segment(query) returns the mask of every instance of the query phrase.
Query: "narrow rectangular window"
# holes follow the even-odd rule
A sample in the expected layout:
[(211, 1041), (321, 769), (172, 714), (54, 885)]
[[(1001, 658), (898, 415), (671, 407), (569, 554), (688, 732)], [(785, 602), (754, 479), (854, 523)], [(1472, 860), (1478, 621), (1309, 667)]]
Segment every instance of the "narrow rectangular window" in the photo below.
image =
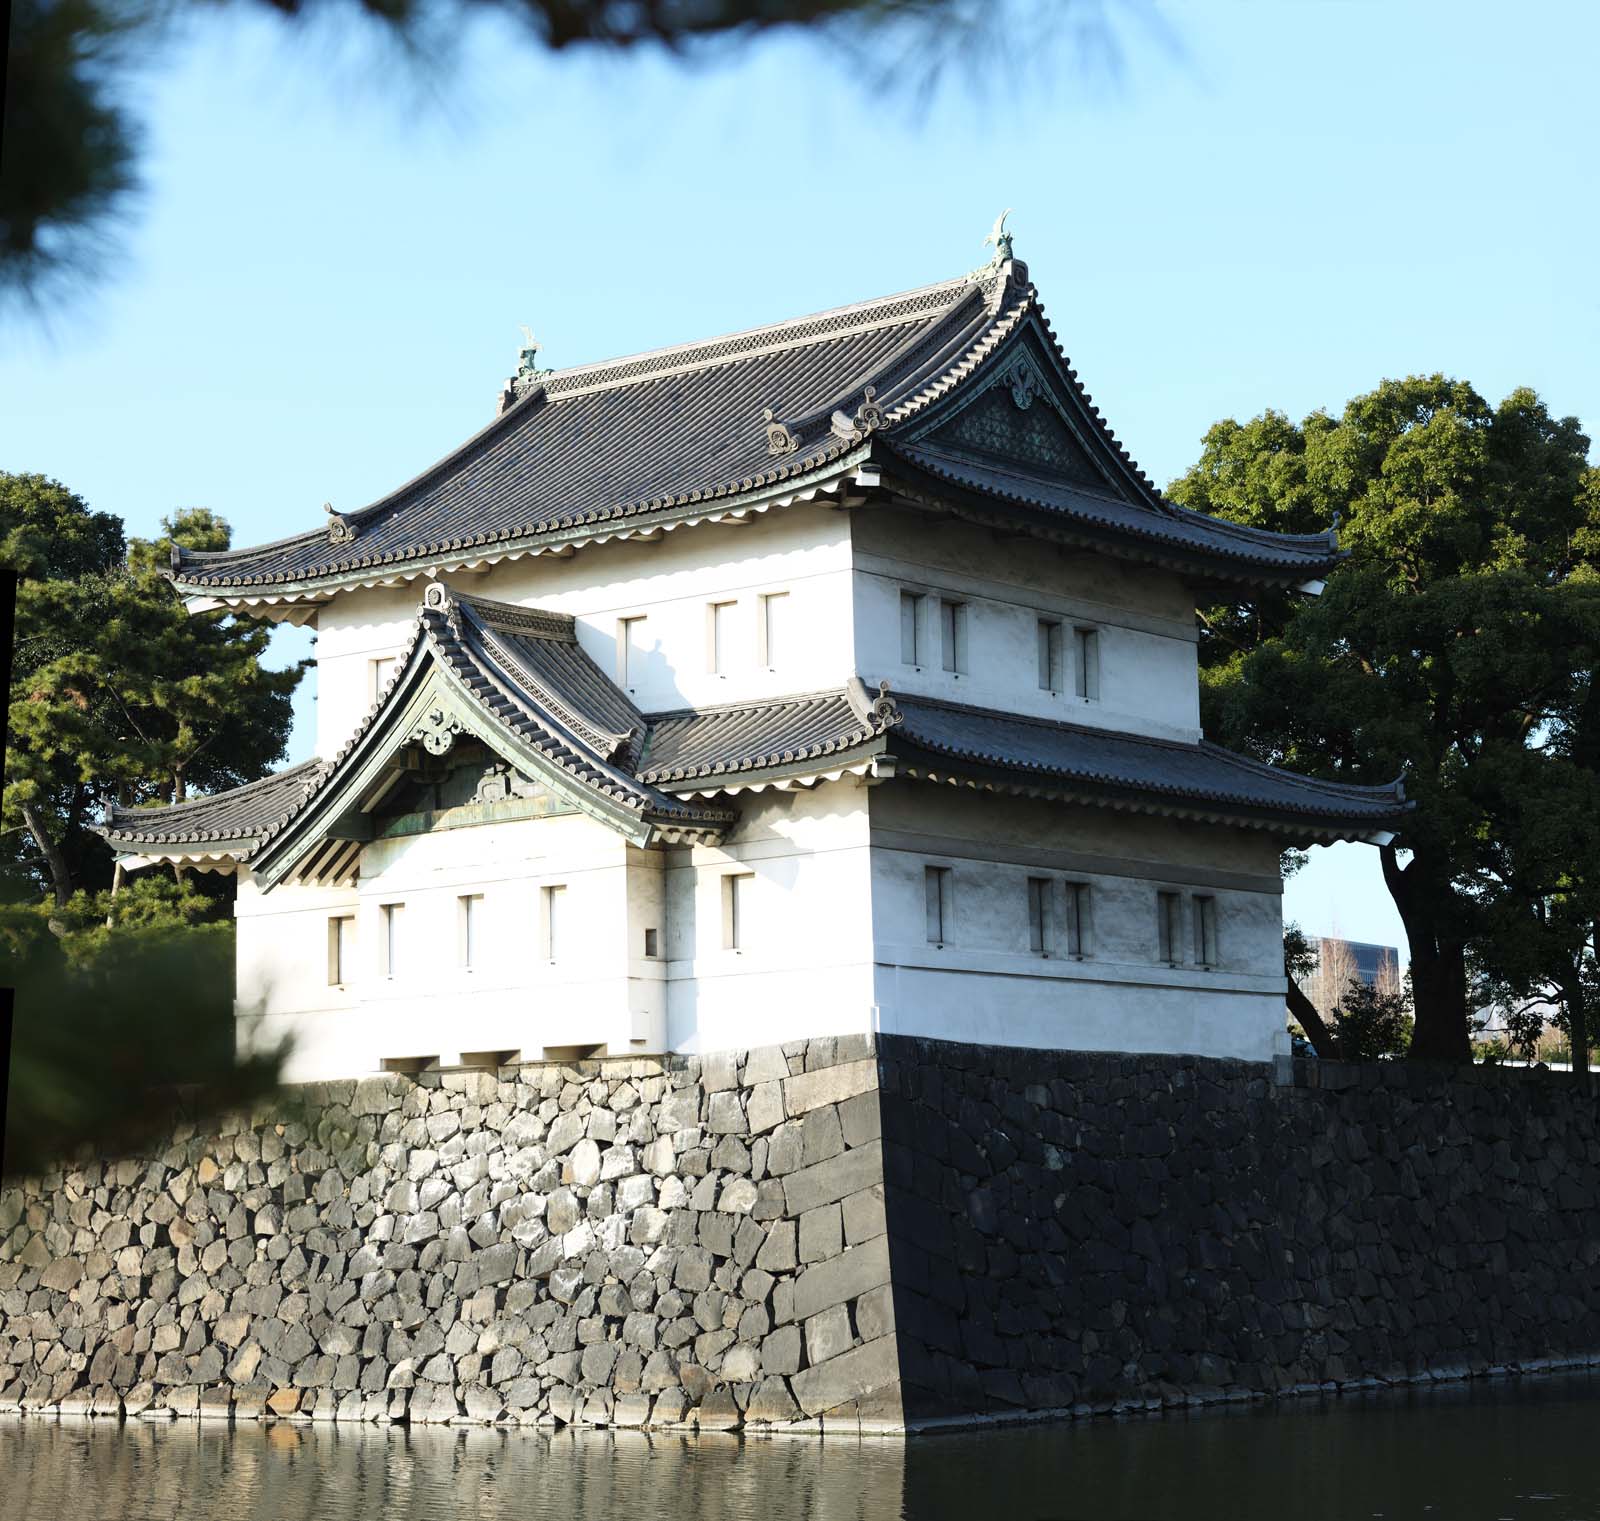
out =
[(467, 894), (458, 897), (458, 955), (459, 965), (466, 970), (476, 969), (479, 963), (479, 942), (482, 912), (482, 894)]
[(1050, 949), (1050, 936), (1051, 880), (1047, 878), (1030, 877), (1027, 882), (1030, 950), (1036, 954), (1047, 955)]
[(1158, 959), (1169, 965), (1178, 965), (1181, 953), (1181, 925), (1180, 921), (1181, 897), (1179, 893), (1163, 891), (1157, 893), (1158, 919)]
[(1197, 896), (1193, 899), (1194, 921), (1194, 959), (1197, 964), (1206, 968), (1214, 967), (1217, 963), (1216, 920), (1215, 899), (1211, 896)]
[(940, 604), (941, 618), (942, 665), (945, 672), (962, 673), (967, 670), (967, 605), (961, 602), (942, 599)]
[(743, 950), (748, 943), (749, 915), (754, 878), (753, 873), (729, 873), (722, 876), (723, 947), (729, 950)]
[(542, 945), (544, 959), (553, 962), (559, 959), (565, 950), (566, 928), (565, 900), (567, 889), (565, 885), (556, 884), (543, 887), (541, 895), (543, 908)]
[(642, 676), (646, 619), (643, 615), (618, 619), (617, 628), (617, 668), (619, 685), (631, 690)]
[(929, 866), (925, 868), (926, 920), (928, 942), (941, 946), (946, 942), (952, 916), (952, 871), (949, 867)]
[(341, 986), (351, 979), (354, 969), (354, 935), (355, 921), (352, 915), (331, 916), (328, 922), (328, 981), (331, 986)]
[(1037, 627), (1038, 674), (1038, 685), (1041, 690), (1059, 692), (1062, 688), (1062, 627), (1059, 621), (1048, 619), (1039, 619)]
[(1076, 628), (1074, 632), (1074, 646), (1076, 687), (1077, 695), (1084, 701), (1098, 701), (1100, 694), (1099, 649), (1099, 636), (1097, 630), (1090, 628)]
[(1070, 882), (1065, 884), (1065, 909), (1067, 953), (1078, 960), (1090, 954), (1090, 887), (1088, 883)]
[(735, 611), (738, 604), (734, 600), (707, 604), (707, 660), (709, 673), (725, 676), (728, 672), (732, 655), (732, 631)]
[(402, 961), (401, 947), (403, 903), (388, 903), (380, 906), (382, 929), (383, 970), (385, 977), (394, 978), (400, 970)]
[(644, 931), (644, 957), (653, 959), (658, 957), (658, 929), (654, 927), (647, 927)]
[(374, 658), (369, 663), (369, 702), (374, 705), (383, 694), (393, 676), (395, 667), (395, 656)]
[(903, 663), (914, 666), (922, 665), (922, 617), (923, 595), (902, 590), (900, 597), (901, 629), (901, 658)]
[(789, 598), (785, 591), (763, 594), (760, 599), (760, 617), (758, 627), (758, 664), (762, 669), (773, 670), (778, 668), (781, 657), (787, 653), (786, 638)]

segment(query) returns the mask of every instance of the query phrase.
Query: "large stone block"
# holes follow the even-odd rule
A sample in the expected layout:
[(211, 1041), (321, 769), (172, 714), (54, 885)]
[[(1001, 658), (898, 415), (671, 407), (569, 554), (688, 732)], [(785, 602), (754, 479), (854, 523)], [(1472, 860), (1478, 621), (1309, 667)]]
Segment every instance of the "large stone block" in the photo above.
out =
[(884, 1181), (882, 1142), (873, 1142), (865, 1146), (845, 1151), (824, 1161), (791, 1173), (782, 1180), (787, 1213), (796, 1216)]
[(793, 1396), (804, 1415), (813, 1416), (898, 1384), (900, 1374), (896, 1338), (890, 1335), (846, 1351), (824, 1363), (810, 1367), (794, 1375), (790, 1381)]
[(890, 1259), (887, 1237), (881, 1237), (857, 1247), (848, 1248), (837, 1257), (810, 1267), (801, 1273), (795, 1284), (795, 1315), (804, 1321), (821, 1310), (855, 1298), (871, 1289), (890, 1282)]
[(793, 1118), (825, 1105), (832, 1105), (877, 1088), (877, 1062), (872, 1058), (825, 1067), (786, 1078), (783, 1083), (783, 1093), (786, 1112)]

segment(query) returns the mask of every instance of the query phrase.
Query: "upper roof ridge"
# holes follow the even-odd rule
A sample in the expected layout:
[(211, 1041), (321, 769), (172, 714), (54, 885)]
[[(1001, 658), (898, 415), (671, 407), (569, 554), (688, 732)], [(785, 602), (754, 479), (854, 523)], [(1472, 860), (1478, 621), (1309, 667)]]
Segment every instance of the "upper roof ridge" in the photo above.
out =
[(922, 287), (715, 336), (569, 368), (543, 372), (538, 377), (546, 397), (552, 401), (653, 378), (730, 363), (851, 334), (906, 324), (953, 305), (992, 271), (982, 270)]

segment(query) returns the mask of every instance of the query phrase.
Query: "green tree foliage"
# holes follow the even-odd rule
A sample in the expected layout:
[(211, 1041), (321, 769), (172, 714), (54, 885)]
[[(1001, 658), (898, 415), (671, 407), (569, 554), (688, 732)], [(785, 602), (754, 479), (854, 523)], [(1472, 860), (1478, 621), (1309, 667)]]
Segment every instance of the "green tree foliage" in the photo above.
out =
[(1410, 990), (1383, 991), (1354, 976), (1348, 983), (1333, 1014), (1332, 1026), (1339, 1058), (1344, 1060), (1369, 1061), (1406, 1054), (1410, 1044), (1413, 1024)]
[(221, 1109), (258, 1101), (274, 1090), (284, 1053), (270, 1050), (236, 1060), (233, 994), (233, 924), (209, 922), (210, 900), (171, 879), (143, 878), (116, 895), (75, 893), (66, 905), (0, 904), (0, 979), (16, 987), (18, 1015), (12, 1042), (3, 1163), (6, 1174), (29, 1173), (70, 1158), (85, 1144), (110, 1154), (139, 1154), (167, 1130), (175, 1107), (197, 1122)]
[(117, 519), (91, 510), (73, 493), (42, 476), (0, 475), (0, 553), (24, 574), (19, 590), (3, 808), (6, 849), (0, 866), (13, 892), (45, 886), (60, 908), (78, 891), (109, 883), (110, 855), (92, 828), (103, 802), (164, 803), (258, 779), (282, 756), (291, 722), (291, 699), (302, 670), (273, 671), (262, 667), (271, 629), (218, 612), (190, 615), (158, 568), (168, 563), (173, 542), (206, 549), (226, 547), (228, 526), (204, 509), (180, 513), (165, 521), (163, 538), (126, 545)]
[[(1467, 384), (1436, 375), (1388, 382), (1350, 402), (1338, 419), (1318, 412), (1297, 426), (1280, 413), (1219, 423), (1207, 433), (1200, 461), (1170, 489), (1183, 505), (1278, 532), (1315, 533), (1342, 519), (1340, 542), (1351, 553), (1318, 599), (1275, 595), (1211, 608), (1202, 617), (1202, 700), (1207, 729), (1226, 743), (1298, 770), (1333, 779), (1376, 783), (1403, 773), (1416, 808), (1399, 842), (1381, 848), (1383, 876), (1409, 934), (1415, 1006), (1414, 1057), (1469, 1060), (1468, 947), (1531, 933), (1537, 905), (1566, 892), (1581, 924), (1599, 871), (1583, 813), (1592, 808), (1594, 767), (1576, 754), (1600, 655), (1600, 607), (1594, 571), (1600, 539), (1600, 497), (1585, 459), (1589, 443), (1574, 418), (1555, 419), (1535, 393), (1521, 388), (1493, 408)], [(1555, 971), (1548, 947), (1536, 958)]]

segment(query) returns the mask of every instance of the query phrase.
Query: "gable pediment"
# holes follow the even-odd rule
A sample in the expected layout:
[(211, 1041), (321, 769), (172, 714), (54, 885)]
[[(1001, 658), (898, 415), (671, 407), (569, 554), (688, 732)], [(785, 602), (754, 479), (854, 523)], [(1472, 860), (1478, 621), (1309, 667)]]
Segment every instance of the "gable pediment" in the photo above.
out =
[(984, 464), (1000, 466), (1057, 479), (1104, 493), (1127, 496), (1116, 475), (1098, 458), (1101, 446), (1079, 416), (1080, 408), (1030, 335), (995, 355), (986, 366), (990, 373), (975, 386), (957, 393), (956, 403), (914, 436), (915, 445)]

